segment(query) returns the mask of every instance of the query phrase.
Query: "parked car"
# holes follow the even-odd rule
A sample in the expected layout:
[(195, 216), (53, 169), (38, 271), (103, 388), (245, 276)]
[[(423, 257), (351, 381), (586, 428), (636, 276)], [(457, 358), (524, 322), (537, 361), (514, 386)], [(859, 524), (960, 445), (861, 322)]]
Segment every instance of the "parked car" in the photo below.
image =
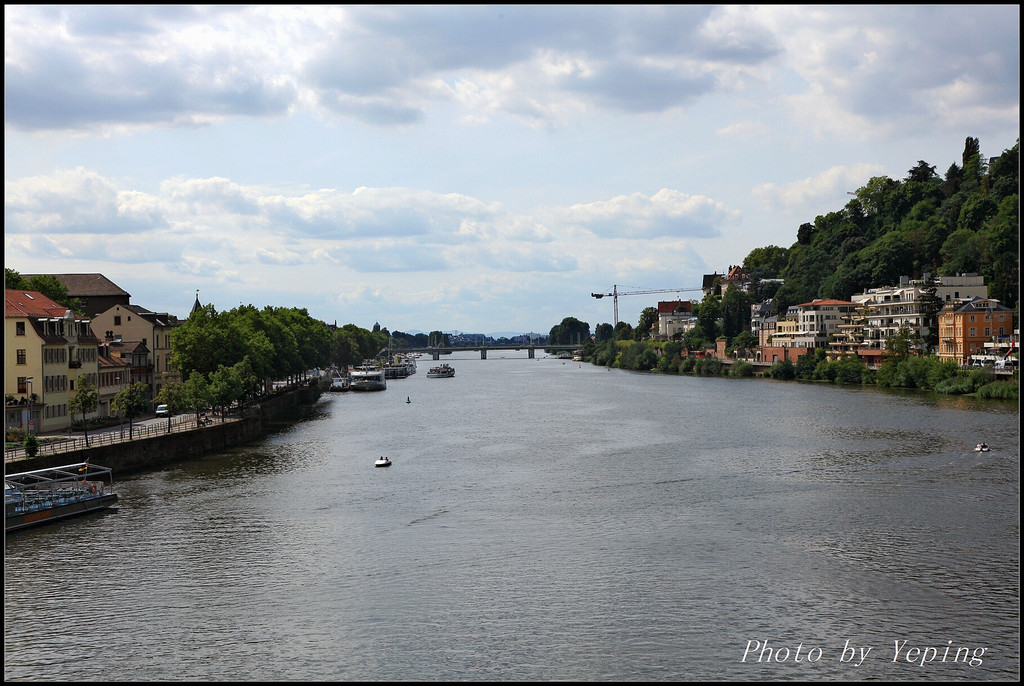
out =
[(171, 414), (168, 405), (162, 404), (157, 406), (156, 411), (156, 417), (169, 417)]

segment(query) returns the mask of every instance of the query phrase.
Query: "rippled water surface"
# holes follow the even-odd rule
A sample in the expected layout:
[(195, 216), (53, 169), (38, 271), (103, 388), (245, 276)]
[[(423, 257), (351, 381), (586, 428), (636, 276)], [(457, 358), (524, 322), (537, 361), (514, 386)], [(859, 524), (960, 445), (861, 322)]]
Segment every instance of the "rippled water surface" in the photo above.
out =
[[(1015, 405), (790, 383), (642, 375), (549, 359), (486, 359), (470, 355), (450, 360), (458, 373), (451, 379), (426, 379), (427, 358), (413, 378), (390, 381), (387, 392), (327, 395), (307, 419), (246, 448), (119, 479), (119, 511), (13, 534), (5, 543), (5, 679), (25, 680), (408, 680), (1016, 679), (1019, 675), (1019, 416)], [(383, 453), (395, 461), (387, 470), (372, 467)], [(994, 446), (989, 454), (972, 451), (979, 439)]]

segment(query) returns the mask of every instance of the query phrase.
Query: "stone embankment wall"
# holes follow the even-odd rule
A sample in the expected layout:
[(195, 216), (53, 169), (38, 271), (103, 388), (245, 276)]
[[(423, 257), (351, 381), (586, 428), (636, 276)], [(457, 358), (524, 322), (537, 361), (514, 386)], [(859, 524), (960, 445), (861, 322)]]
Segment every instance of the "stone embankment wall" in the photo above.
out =
[(256, 409), (241, 417), (235, 417), (223, 422), (218, 419), (202, 427), (161, 435), (20, 460), (6, 464), (6, 473), (22, 472), (84, 462), (110, 467), (116, 476), (147, 469), (173, 462), (194, 458), (213, 452), (218, 452), (259, 439), (275, 425), (299, 420), (308, 409), (320, 396), (322, 391), (319, 386), (303, 385), (277, 394), (261, 401)]

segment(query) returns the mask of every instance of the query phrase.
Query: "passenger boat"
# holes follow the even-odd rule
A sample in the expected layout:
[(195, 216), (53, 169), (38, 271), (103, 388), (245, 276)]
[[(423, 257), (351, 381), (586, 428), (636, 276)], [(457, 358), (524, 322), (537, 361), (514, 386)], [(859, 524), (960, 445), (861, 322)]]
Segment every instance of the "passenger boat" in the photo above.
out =
[(449, 378), (455, 376), (455, 369), (446, 363), (444, 363), (438, 366), (432, 367), (428, 370), (427, 378)]
[(385, 372), (382, 368), (377, 368), (365, 366), (350, 370), (349, 375), (349, 389), (352, 391), (368, 391), (385, 390), (387, 387)]
[(374, 462), (374, 467), (390, 467), (392, 463), (389, 457), (382, 456)]
[(407, 355), (395, 355), (385, 367), (385, 376), (389, 379), (394, 379), (405, 378), (416, 373), (416, 363), (414, 359)]
[(5, 532), (8, 533), (28, 527), (110, 508), (116, 503), (118, 496), (112, 490), (113, 484), (110, 468), (84, 462), (58, 467), (5, 475)]

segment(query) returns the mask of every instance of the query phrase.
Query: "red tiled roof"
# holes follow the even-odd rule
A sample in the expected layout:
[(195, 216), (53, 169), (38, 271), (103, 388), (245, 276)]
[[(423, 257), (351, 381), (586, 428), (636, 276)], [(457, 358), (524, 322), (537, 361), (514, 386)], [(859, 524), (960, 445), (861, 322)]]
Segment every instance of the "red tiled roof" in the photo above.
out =
[(48, 318), (63, 317), (68, 309), (39, 292), (5, 289), (5, 317)]
[(797, 305), (797, 307), (805, 307), (815, 305), (846, 306), (859, 306), (858, 303), (834, 299), (825, 299), (821, 300), (817, 300)]

